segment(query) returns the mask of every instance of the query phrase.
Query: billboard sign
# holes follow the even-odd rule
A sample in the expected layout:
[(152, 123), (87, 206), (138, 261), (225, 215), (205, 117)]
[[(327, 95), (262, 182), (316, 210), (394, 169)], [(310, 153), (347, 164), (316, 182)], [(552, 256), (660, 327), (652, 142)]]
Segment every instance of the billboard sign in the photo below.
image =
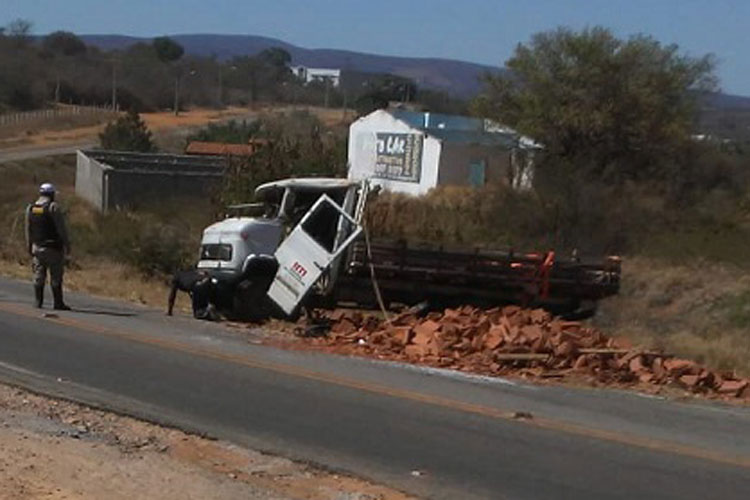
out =
[(419, 134), (395, 133), (377, 133), (377, 145), (374, 177), (377, 178), (407, 182), (419, 183), (421, 176), (423, 141), (423, 136)]

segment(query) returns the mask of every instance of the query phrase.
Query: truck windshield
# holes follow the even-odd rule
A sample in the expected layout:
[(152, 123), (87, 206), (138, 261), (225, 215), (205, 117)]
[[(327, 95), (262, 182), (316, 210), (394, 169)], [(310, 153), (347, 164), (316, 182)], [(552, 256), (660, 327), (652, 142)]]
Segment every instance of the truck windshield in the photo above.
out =
[(232, 246), (228, 244), (204, 244), (201, 248), (200, 260), (215, 260), (230, 261), (232, 258)]

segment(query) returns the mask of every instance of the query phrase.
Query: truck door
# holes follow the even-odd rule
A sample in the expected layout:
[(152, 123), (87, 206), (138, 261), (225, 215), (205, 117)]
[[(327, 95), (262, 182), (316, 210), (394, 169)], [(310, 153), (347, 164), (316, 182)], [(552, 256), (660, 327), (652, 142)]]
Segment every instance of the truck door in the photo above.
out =
[(273, 282), (267, 294), (288, 316), (293, 314), (310, 289), (329, 266), (351, 243), (359, 234), (362, 229), (346, 212), (329, 197), (323, 194), (303, 217), (286, 239), (281, 243), (275, 253), (279, 267)]

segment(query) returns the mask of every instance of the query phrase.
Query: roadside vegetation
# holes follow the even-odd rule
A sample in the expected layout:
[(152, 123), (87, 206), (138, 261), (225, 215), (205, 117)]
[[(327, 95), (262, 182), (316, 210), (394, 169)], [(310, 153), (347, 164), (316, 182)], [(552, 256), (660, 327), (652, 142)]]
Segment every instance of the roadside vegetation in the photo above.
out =
[[(576, 32), (564, 29), (543, 33), (519, 47), (508, 63), (515, 77), (503, 74), (487, 76), (485, 92), (471, 104), (475, 112), (513, 127), (546, 146), (537, 160), (534, 190), (520, 192), (498, 185), (478, 189), (438, 188), (421, 199), (382, 193), (369, 207), (366, 222), (372, 236), (451, 245), (513, 248), (519, 250), (555, 248), (562, 259), (576, 250), (581, 256), (623, 255), (623, 284), (621, 296), (605, 301), (595, 322), (611, 333), (701, 361), (720, 369), (736, 369), (750, 375), (750, 261), (746, 244), (750, 239), (750, 150), (745, 143), (695, 139), (694, 132), (700, 94), (716, 89), (712, 59), (683, 56), (677, 47), (665, 46), (643, 35), (621, 41), (600, 27)], [(5, 262), (26, 263), (22, 242), (22, 211), (43, 179), (63, 186), (75, 244), (73, 269), (112, 268), (132, 282), (162, 283), (173, 270), (193, 263), (202, 228), (222, 213), (226, 205), (251, 201), (255, 185), (282, 177), (310, 175), (341, 176), (346, 172), (346, 130), (337, 117), (328, 124), (310, 113), (290, 110), (263, 114), (258, 121), (211, 125), (189, 139), (258, 144), (258, 153), (247, 159), (231, 159), (224, 185), (209, 199), (170, 203), (137, 211), (98, 215), (72, 196), (74, 168), (70, 161), (56, 159), (0, 166), (5, 182), (0, 187), (0, 222), (9, 235), (0, 240), (0, 254)], [(406, 89), (396, 81), (383, 83), (396, 94)], [(255, 93), (261, 96), (264, 80), (257, 79)], [(84, 287), (108, 289), (100, 274), (97, 286)], [(383, 105), (376, 98), (369, 105)]]
[[(75, 194), (75, 157), (71, 156), (0, 164), (0, 174), (6, 181), (0, 185), (0, 227), (4, 228), (0, 242), (0, 266), (5, 274), (26, 278), (30, 274), (29, 257), (25, 251), (23, 228), (25, 206), (36, 198), (40, 182), (53, 182), (60, 191), (59, 200), (67, 212), (73, 247), (73, 255), (66, 283), (80, 290), (162, 306), (166, 297), (166, 286), (172, 274), (195, 263), (202, 230), (222, 215), (227, 205), (252, 201), (254, 188), (259, 184), (290, 175), (340, 176), (345, 174), (346, 143), (341, 128), (333, 131), (312, 113), (301, 111), (264, 114), (251, 124), (230, 123), (210, 126), (195, 135), (205, 140), (217, 140), (232, 136), (243, 143), (250, 139), (259, 140), (258, 153), (247, 159), (236, 158), (229, 162), (224, 185), (205, 199), (172, 199), (135, 210), (116, 210), (100, 215)], [(115, 149), (136, 150), (141, 144), (150, 144), (151, 133), (133, 113), (121, 119), (102, 134), (102, 139), (111, 143)]]
[(699, 96), (716, 88), (711, 57), (691, 58), (644, 35), (620, 41), (602, 27), (575, 32), (563, 28), (534, 36), (529, 43), (520, 45), (507, 64), (514, 74), (487, 76), (485, 91), (472, 105), (477, 113), (513, 127), (546, 146), (538, 160), (533, 191), (519, 192), (500, 186), (488, 186), (480, 190), (439, 188), (420, 199), (394, 194), (383, 195), (372, 206), (367, 220), (373, 235), (437, 243), (529, 249), (555, 248), (562, 259), (576, 250), (583, 256), (620, 255), (624, 256), (622, 294), (606, 301), (595, 321), (612, 333), (702, 361), (719, 368), (734, 368), (750, 374), (750, 337), (747, 332), (750, 303), (750, 177), (750, 153), (745, 143), (698, 140), (693, 136)]
[(103, 50), (86, 44), (72, 32), (59, 31), (40, 37), (34, 36), (33, 23), (19, 18), (0, 29), (0, 113), (48, 108), (59, 103), (80, 105), (115, 106), (123, 110), (147, 112), (169, 109), (175, 112), (195, 107), (220, 109), (229, 106), (256, 107), (265, 103), (283, 103), (337, 108), (346, 107), (365, 113), (394, 101), (406, 101), (426, 105), (434, 111), (459, 112), (466, 110), (466, 102), (439, 91), (420, 89), (410, 79), (385, 74), (367, 73), (343, 70), (339, 88), (327, 82), (305, 83), (293, 75), (288, 66), (291, 61), (290, 54), (280, 48), (270, 48), (256, 54), (223, 60), (213, 57), (200, 57), (186, 54), (183, 47), (168, 37), (157, 37), (150, 43), (138, 43), (121, 50)]
[(36, 200), (39, 182), (53, 182), (59, 190), (58, 200), (66, 211), (72, 240), (72, 257), (67, 273), (66, 286), (82, 291), (161, 307), (166, 299), (167, 278), (175, 269), (186, 266), (194, 261), (202, 228), (213, 220), (210, 203), (192, 200), (188, 203), (179, 200), (139, 212), (117, 211), (104, 215), (97, 213), (85, 202), (74, 195), (75, 157), (66, 156), (0, 164), (0, 174), (4, 180), (0, 185), (0, 225), (3, 229), (0, 239), (0, 270), (3, 274), (27, 280), (30, 275), (30, 259), (25, 249), (23, 229), (24, 210), (27, 204)]
[(100, 146), (104, 149), (118, 151), (153, 152), (157, 149), (153, 139), (152, 133), (141, 118), (135, 111), (131, 110), (114, 121), (110, 122), (99, 135)]

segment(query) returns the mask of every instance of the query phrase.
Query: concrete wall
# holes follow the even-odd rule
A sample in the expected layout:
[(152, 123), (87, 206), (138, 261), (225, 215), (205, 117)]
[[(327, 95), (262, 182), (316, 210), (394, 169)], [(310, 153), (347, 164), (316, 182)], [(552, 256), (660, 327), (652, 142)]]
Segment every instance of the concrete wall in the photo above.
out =
[(470, 186), (470, 165), (474, 162), (484, 161), (485, 166), (485, 184), (503, 184), (510, 185), (512, 181), (511, 156), (511, 151), (501, 147), (465, 144), (443, 143), (442, 154), (440, 158), (439, 169), (438, 185), (449, 185)]
[[(90, 153), (79, 151), (77, 155), (76, 184), (76, 194), (90, 203), (101, 212), (117, 208), (134, 208), (161, 200), (202, 197), (210, 195), (215, 190), (220, 188), (223, 177), (223, 170), (217, 167), (216, 160), (173, 156), (99, 152), (95, 151)], [(113, 166), (104, 162), (111, 161)], [(127, 159), (132, 157), (132, 164)], [(183, 164), (175, 164), (178, 160)]]
[[(350, 126), (349, 137), (348, 160), (349, 170), (348, 177), (355, 180), (366, 179), (371, 179), (374, 184), (381, 185), (386, 190), (416, 195), (424, 194), (436, 185), (438, 180), (438, 165), (440, 157), (441, 145), (440, 141), (425, 134), (421, 131), (413, 128), (383, 110), (379, 110), (359, 119)], [(422, 148), (418, 180), (401, 180), (380, 178), (376, 172), (376, 166), (378, 155), (378, 133), (403, 134), (412, 134), (418, 138)]]
[(98, 210), (103, 212), (106, 208), (105, 190), (105, 172), (112, 169), (102, 164), (78, 150), (77, 155), (77, 161), (75, 187), (76, 195), (84, 199), (93, 205)]
[(107, 202), (105, 210), (119, 208), (137, 208), (159, 200), (168, 199), (199, 197), (210, 195), (214, 189), (220, 189), (222, 174), (173, 173), (161, 172), (156, 173), (137, 171), (121, 171), (113, 169), (107, 172)]

